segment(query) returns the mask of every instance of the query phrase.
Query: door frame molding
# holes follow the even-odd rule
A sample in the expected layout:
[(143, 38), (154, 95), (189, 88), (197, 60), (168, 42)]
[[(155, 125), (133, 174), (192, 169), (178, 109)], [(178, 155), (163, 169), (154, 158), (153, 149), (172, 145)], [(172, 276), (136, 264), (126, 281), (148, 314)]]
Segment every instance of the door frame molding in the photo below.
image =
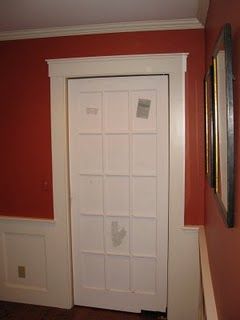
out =
[[(170, 132), (169, 146), (170, 158), (169, 167), (170, 171), (169, 182), (169, 246), (168, 269), (168, 309), (169, 319), (173, 319), (175, 314), (183, 301), (185, 282), (191, 280), (189, 274), (183, 276), (181, 272), (188, 273), (186, 269), (192, 267), (191, 261), (184, 262), (179, 250), (187, 250), (186, 246), (187, 242), (183, 235), (184, 231), (185, 168), (185, 78), (187, 53), (175, 54), (161, 54), (139, 55), (58, 59), (47, 60), (49, 71), (51, 95), (51, 127), (52, 149), (53, 194), (54, 216), (55, 223), (61, 225), (66, 243), (64, 258), (66, 255), (68, 261), (62, 262), (67, 264), (68, 274), (65, 275), (69, 290), (65, 294), (70, 296), (69, 308), (73, 304), (72, 289), (72, 269), (71, 246), (70, 213), (69, 174), (68, 143), (67, 78), (108, 76), (168, 74), (170, 80), (169, 85), (170, 95), (169, 99), (170, 105), (170, 110), (169, 114), (170, 120), (169, 128)], [(193, 293), (189, 291), (184, 299)]]

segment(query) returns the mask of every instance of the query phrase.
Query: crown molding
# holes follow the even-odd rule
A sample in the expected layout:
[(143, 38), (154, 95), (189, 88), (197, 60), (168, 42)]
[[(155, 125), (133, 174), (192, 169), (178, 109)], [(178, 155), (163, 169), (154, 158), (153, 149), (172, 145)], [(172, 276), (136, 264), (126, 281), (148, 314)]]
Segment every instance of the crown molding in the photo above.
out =
[(188, 19), (164, 20), (141, 21), (101, 24), (86, 25), (63, 27), (50, 28), (32, 29), (28, 29), (13, 31), (8, 31), (0, 32), (0, 41), (4, 41), (26, 39), (44, 38), (55, 37), (81, 35), (101, 34), (112, 33), (130, 32), (147, 31), (172, 30), (197, 29), (203, 28), (203, 26), (198, 19), (194, 18)]

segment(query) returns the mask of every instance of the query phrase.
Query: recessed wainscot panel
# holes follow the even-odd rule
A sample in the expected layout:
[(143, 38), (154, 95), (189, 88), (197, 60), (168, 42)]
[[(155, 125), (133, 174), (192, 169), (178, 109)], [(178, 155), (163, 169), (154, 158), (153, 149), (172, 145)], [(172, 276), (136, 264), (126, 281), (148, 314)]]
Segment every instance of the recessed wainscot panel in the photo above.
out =
[(5, 271), (5, 280), (7, 286), (16, 287), (20, 287), (33, 289), (40, 290), (46, 289), (46, 255), (45, 240), (44, 236), (40, 235), (35, 235), (12, 233), (4, 233), (4, 249)]

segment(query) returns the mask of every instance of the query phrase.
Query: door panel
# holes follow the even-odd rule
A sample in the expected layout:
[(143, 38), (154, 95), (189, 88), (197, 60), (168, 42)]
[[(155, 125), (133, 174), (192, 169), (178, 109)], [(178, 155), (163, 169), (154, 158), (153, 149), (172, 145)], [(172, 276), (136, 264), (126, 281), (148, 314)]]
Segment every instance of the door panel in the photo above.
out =
[(75, 304), (119, 310), (138, 312), (142, 310), (166, 311), (167, 299), (167, 263), (168, 229), (168, 145), (169, 141), (168, 130), (168, 76), (135, 76), (133, 77), (86, 79), (70, 79), (68, 85), (69, 109), (70, 170), (73, 262)]

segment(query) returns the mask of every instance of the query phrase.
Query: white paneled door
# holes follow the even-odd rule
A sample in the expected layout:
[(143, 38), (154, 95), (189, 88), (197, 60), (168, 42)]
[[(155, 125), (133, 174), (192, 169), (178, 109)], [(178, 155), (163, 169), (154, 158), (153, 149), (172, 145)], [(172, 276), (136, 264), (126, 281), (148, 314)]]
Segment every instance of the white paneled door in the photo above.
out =
[(168, 190), (169, 168), (169, 132), (168, 75), (144, 76), (74, 79), (68, 81), (69, 120), (71, 202), (74, 290), (74, 303), (80, 305), (135, 312), (143, 310), (166, 311), (167, 303), (167, 261), (168, 239)]

